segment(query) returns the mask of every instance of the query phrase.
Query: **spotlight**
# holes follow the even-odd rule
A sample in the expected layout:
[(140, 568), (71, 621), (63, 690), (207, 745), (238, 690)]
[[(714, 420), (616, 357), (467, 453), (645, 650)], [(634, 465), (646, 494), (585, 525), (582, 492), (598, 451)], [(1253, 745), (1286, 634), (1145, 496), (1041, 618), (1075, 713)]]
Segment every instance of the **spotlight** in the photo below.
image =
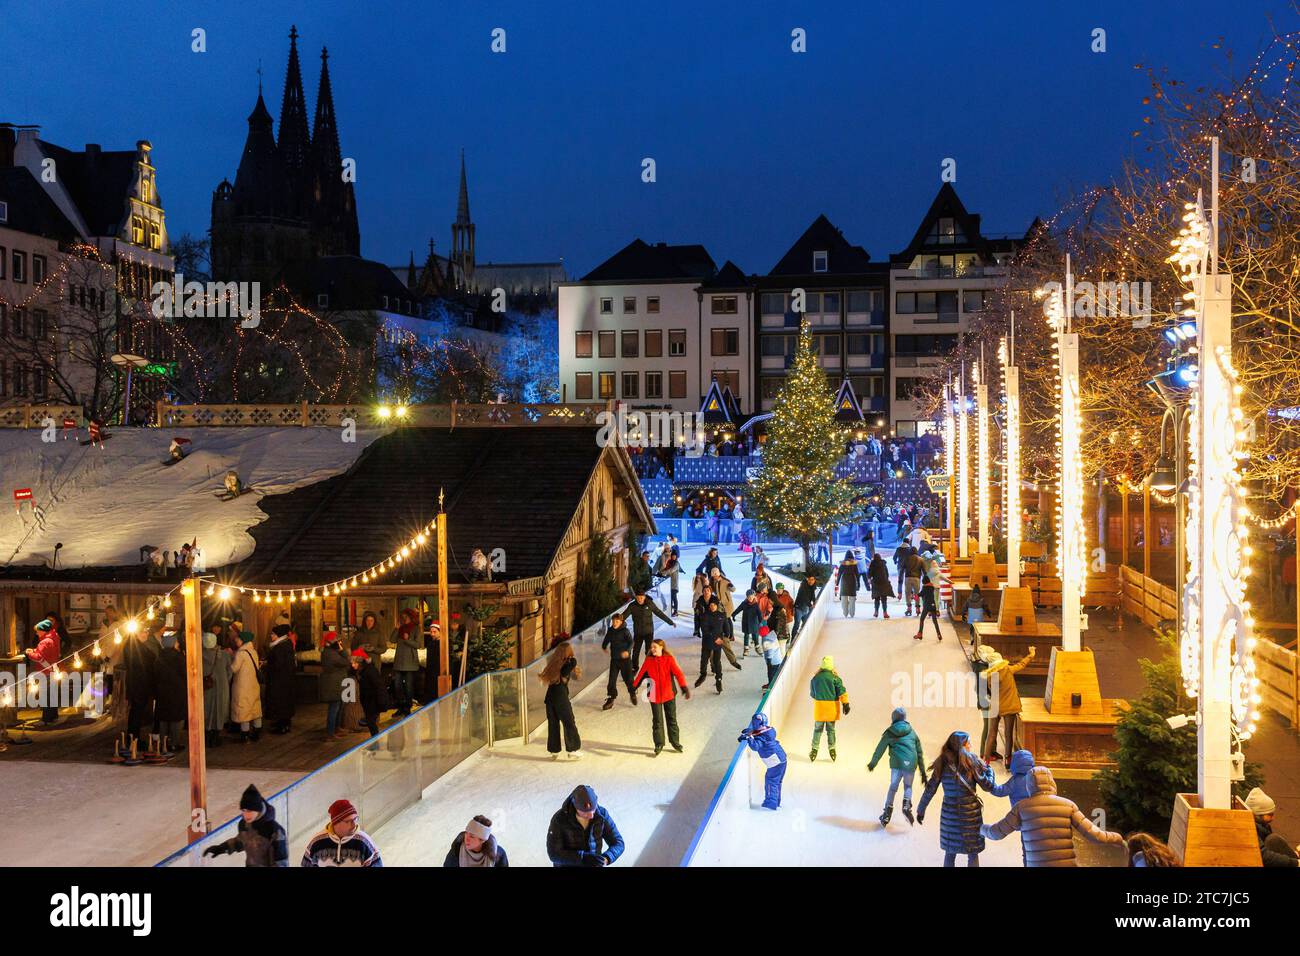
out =
[(392, 410), (386, 405), (380, 405), (377, 410), (379, 418), (383, 419), (387, 419), (392, 415)]

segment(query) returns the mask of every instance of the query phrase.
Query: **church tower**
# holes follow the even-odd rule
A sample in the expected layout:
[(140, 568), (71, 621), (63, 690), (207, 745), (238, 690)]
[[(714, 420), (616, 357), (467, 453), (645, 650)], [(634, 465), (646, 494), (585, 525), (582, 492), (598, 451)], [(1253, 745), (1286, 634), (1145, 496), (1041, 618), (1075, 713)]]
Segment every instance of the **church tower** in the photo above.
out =
[(280, 118), (278, 149), (285, 171), (290, 200), (287, 204), (294, 216), (301, 216), (307, 208), (308, 190), (308, 165), (311, 147), (306, 105), (296, 43), (298, 35), (295, 25), (290, 32), (291, 41)]
[(309, 207), (312, 211), (313, 239), (317, 255), (360, 254), (359, 232), (353, 182), (343, 180), (342, 158), (328, 67), (328, 50), (322, 47), (320, 77), (311, 142)]
[(470, 217), (466, 170), (464, 152), (462, 148), (459, 193), (456, 219), (452, 226), (452, 239), (449, 270), (455, 274), (455, 283), (464, 291), (472, 290), (474, 286), (473, 280), (475, 261), (475, 227)]

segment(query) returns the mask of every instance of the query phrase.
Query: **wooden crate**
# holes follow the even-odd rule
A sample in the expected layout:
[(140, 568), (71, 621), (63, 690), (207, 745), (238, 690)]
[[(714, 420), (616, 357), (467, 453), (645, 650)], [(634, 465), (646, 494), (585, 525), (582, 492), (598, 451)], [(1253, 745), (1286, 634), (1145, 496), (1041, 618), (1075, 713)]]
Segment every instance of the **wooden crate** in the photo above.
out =
[[(1101, 717), (1105, 710), (1100, 692), (1094, 655), (1091, 650), (1068, 652), (1053, 646), (1050, 656), (1047, 685), (1044, 697), (1044, 707), (1053, 715), (1081, 717)], [(1080, 696), (1080, 705), (1076, 708), (1071, 701), (1074, 693)]]
[(1003, 588), (996, 630), (1001, 633), (1012, 634), (1037, 634), (1037, 625), (1031, 589), (1022, 586), (1018, 588)]
[[(977, 583), (985, 590), (996, 589), (999, 582), (999, 571), (994, 555), (990, 553), (974, 553), (971, 558), (969, 572), (966, 579), (973, 583)], [(1001, 573), (1005, 574), (1005, 570)]]
[(1235, 809), (1201, 809), (1199, 794), (1176, 794), (1168, 845), (1187, 867), (1262, 867), (1262, 860), (1253, 816), (1238, 799), (1234, 799)]

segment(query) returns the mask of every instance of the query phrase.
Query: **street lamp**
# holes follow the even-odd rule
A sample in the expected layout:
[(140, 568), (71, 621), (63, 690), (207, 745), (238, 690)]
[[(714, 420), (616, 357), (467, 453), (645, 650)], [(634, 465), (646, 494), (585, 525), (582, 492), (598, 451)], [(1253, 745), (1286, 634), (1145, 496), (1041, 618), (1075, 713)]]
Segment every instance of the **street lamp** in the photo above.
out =
[(1150, 487), (1154, 490), (1167, 493), (1178, 487), (1178, 483), (1175, 472), (1175, 464), (1166, 456), (1162, 455), (1156, 462), (1154, 471), (1150, 479)]

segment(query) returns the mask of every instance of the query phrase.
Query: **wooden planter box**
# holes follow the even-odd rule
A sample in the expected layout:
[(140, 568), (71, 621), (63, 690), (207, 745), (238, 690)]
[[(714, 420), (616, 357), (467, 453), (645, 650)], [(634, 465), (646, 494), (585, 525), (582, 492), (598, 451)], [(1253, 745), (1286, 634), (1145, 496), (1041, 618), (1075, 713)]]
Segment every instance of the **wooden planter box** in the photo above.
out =
[(1198, 794), (1176, 794), (1168, 845), (1182, 860), (1185, 867), (1199, 866), (1238, 867), (1248, 866), (1261, 867), (1262, 862), (1253, 815), (1239, 800), (1234, 800), (1236, 809), (1202, 809)]

